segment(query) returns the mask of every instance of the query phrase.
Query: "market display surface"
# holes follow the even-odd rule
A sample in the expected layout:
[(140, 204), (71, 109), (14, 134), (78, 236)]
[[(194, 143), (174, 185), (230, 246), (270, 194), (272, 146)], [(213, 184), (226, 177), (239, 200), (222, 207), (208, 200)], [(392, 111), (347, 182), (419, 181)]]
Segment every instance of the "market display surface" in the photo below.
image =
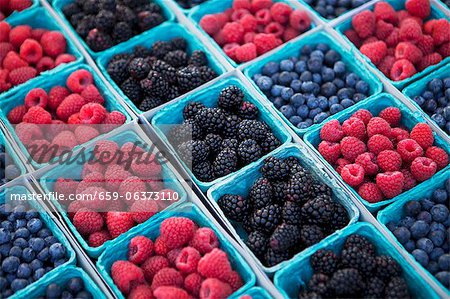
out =
[(273, 298), (450, 298), (450, 1), (441, 0), (0, 0), (0, 298), (260, 299)]

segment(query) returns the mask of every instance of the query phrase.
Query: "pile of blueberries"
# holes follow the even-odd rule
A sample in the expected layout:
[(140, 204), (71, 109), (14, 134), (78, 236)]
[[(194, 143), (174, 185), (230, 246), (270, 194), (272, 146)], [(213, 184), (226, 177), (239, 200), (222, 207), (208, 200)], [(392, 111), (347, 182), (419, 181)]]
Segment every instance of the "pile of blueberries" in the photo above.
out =
[(0, 276), (0, 298), (5, 298), (10, 296), (34, 282), (38, 280), (47, 273), (57, 267), (67, 262), (66, 248), (60, 242), (46, 226), (39, 216), (37, 211), (21, 204), (15, 205), (14, 207), (4, 203), (0, 205), (0, 258), (1, 263)]
[(189, 9), (201, 4), (207, 0), (176, 0), (176, 1), (181, 7), (185, 9)]
[(268, 62), (263, 68), (261, 72), (252, 77), (257, 85), (279, 111), (295, 126), (300, 129), (306, 129), (312, 125), (323, 122), (326, 118), (343, 110), (368, 97), (370, 92), (370, 86), (355, 73), (348, 70), (346, 63), (342, 61), (341, 55), (326, 44), (320, 43), (316, 45), (306, 45), (301, 49), (299, 57), (291, 57), (280, 62)]
[(49, 284), (46, 289), (45, 295), (38, 298), (39, 299), (43, 299), (66, 298), (89, 299), (93, 298), (91, 293), (85, 289), (84, 283), (82, 279), (78, 277), (70, 278), (65, 285), (61, 286), (55, 283)]
[(445, 287), (450, 289), (450, 216), (449, 212), (450, 186), (450, 179), (447, 179), (444, 188), (435, 190), (430, 198), (425, 198), (415, 201), (411, 201), (405, 204), (403, 208), (405, 217), (398, 222), (394, 222), (388, 223), (388, 227), (407, 251), (411, 253), (416, 260), (442, 283)]
[(310, 5), (313, 9), (323, 17), (330, 20), (338, 17), (353, 9), (358, 7), (370, 1), (368, 0), (305, 0), (306, 3)]
[(20, 171), (18, 167), (14, 164), (14, 162), (10, 156), (6, 152), (4, 144), (0, 144), (0, 185), (2, 185), (15, 178), (19, 176), (20, 176)]
[(450, 135), (450, 77), (442, 79), (433, 79), (427, 84), (426, 89), (423, 93), (419, 96), (414, 97), (413, 99), (434, 121), (434, 122), (448, 134)]

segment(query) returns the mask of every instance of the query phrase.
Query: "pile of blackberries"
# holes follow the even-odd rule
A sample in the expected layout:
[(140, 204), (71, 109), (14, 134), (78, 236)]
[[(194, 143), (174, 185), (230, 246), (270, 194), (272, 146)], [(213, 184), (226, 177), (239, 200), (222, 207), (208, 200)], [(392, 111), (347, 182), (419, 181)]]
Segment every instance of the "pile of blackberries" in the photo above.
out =
[(326, 185), (317, 181), (301, 164), (297, 158), (293, 156), (283, 159), (270, 156), (264, 160), (264, 165), (259, 169), (263, 176), (254, 182), (246, 197), (238, 195), (228, 194), (224, 195), (218, 200), (218, 204), (224, 213), (231, 221), (240, 223), (245, 231), (249, 234), (245, 242), (252, 252), (266, 265), (270, 267), (290, 258), (298, 252), (319, 242), (327, 236), (344, 227), (349, 220), (346, 208), (332, 199), (332, 190)]
[(11, 180), (12, 180), (17, 177), (20, 176), (20, 169), (15, 165), (13, 160), (10, 156), (5, 150), (5, 146), (2, 144), (0, 144), (0, 185), (2, 185)]

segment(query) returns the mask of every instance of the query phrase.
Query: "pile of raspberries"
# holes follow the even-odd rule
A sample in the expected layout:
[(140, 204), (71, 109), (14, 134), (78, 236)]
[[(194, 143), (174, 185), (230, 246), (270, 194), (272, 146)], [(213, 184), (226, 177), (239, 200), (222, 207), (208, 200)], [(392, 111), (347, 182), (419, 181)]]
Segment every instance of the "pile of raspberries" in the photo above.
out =
[(332, 191), (327, 185), (317, 181), (301, 164), (299, 160), (293, 156), (282, 159), (271, 156), (264, 160), (264, 164), (260, 169), (262, 176), (253, 183), (246, 197), (240, 195), (226, 194), (217, 201), (219, 206), (227, 218), (234, 222), (239, 223), (248, 234), (245, 243), (254, 254), (266, 265), (270, 267), (291, 258), (297, 253), (319, 242), (327, 236), (344, 227), (349, 221), (346, 209), (332, 198)]
[(14, 86), (19, 85), (37, 76), (42, 72), (52, 69), (61, 64), (71, 62), (77, 59), (72, 55), (66, 53), (67, 49), (67, 44), (66, 39), (62, 33), (41, 28), (34, 29), (27, 25), (19, 25), (15, 27), (11, 27), (7, 22), (0, 22), (0, 93), (8, 90)]
[(170, 217), (162, 222), (160, 228), (160, 235), (154, 241), (144, 236), (137, 236), (131, 239), (128, 248), (128, 261), (123, 260), (115, 261), (111, 268), (111, 276), (120, 291), (129, 298), (154, 298), (158, 299), (173, 298), (183, 299), (196, 298), (227, 298), (242, 286), (243, 282), (238, 272), (233, 270), (227, 253), (220, 249), (220, 242), (214, 231), (207, 227), (200, 227), (189, 218), (181, 217)]
[(354, 16), (352, 20), (352, 28), (344, 33), (353, 44), (378, 67), (381, 72), (394, 81), (400, 81), (408, 78), (430, 66), (438, 63), (450, 55), (450, 22), (445, 19), (429, 19), (431, 9), (429, 0), (406, 0), (405, 5), (406, 10), (395, 11), (393, 7), (387, 2), (379, 2), (375, 4), (373, 11), (366, 10)]
[(433, 146), (434, 138), (433, 132), (427, 124), (423, 123), (416, 124), (409, 133), (402, 125), (402, 113), (397, 107), (387, 107), (379, 113), (377, 117), (373, 116), (370, 111), (363, 109), (358, 110), (347, 120), (340, 124), (338, 120), (333, 120), (326, 123), (320, 131), (320, 139), (322, 140), (318, 146), (318, 151), (336, 170), (345, 182), (357, 190), (359, 195), (370, 203), (375, 203), (387, 199), (393, 198), (405, 191), (413, 188), (416, 184), (431, 178), (435, 173), (448, 165), (448, 155), (441, 147)]
[[(116, 142), (106, 140), (95, 143), (95, 156), (96, 160), (85, 163), (80, 174), (81, 180), (76, 180), (69, 178), (58, 178), (53, 187), (54, 191), (65, 196), (66, 201), (71, 196), (80, 194), (97, 196), (90, 200), (72, 200), (67, 208), (68, 216), (79, 233), (87, 240), (90, 247), (98, 247), (108, 240), (113, 239), (137, 225), (146, 221), (177, 199), (175, 191), (165, 188), (165, 182), (162, 173), (162, 167), (155, 155), (130, 142), (125, 143), (120, 147)], [(117, 193), (121, 197), (114, 200), (106, 200), (108, 194), (113, 195)], [(114, 157), (114, 161), (108, 163), (104, 162), (105, 157)], [(158, 197), (148, 195), (141, 197), (148, 192), (158, 193)]]
[(77, 0), (63, 7), (63, 12), (75, 30), (93, 51), (98, 52), (108, 49), (158, 25), (164, 22), (166, 19), (163, 14), (161, 7), (152, 1), (144, 0), (123, 1), (109, 0)]
[(273, 3), (272, 0), (234, 0), (231, 8), (221, 13), (213, 14), (209, 14), (202, 17), (199, 24), (204, 31), (212, 37), (222, 48), (226, 55), (238, 63), (247, 62), (267, 52), (296, 37), (307, 30), (311, 27), (311, 19), (305, 11), (295, 10), (287, 4), (282, 2), (277, 2)]
[(168, 41), (157, 41), (149, 48), (138, 46), (130, 53), (117, 54), (108, 62), (107, 71), (110, 76), (113, 80), (121, 89), (128, 98), (142, 111), (147, 111), (163, 104), (211, 80), (217, 76), (216, 72), (208, 66), (208, 59), (204, 52), (200, 50), (195, 50), (189, 56), (187, 46), (187, 41), (183, 38), (179, 37)]
[(32, 5), (32, 1), (30, 0), (1, 0), (0, 3), (0, 21), (2, 21), (11, 14), (15, 11), (19, 11), (19, 12), (24, 10)]
[(220, 92), (218, 98), (218, 107), (213, 108), (207, 107), (199, 102), (190, 102), (184, 107), (183, 114), (184, 120), (182, 124), (174, 126), (169, 133), (169, 140), (174, 145), (182, 160), (190, 166), (195, 177), (201, 181), (208, 182), (227, 175), (257, 160), (281, 145), (279, 141), (265, 122), (258, 120), (259, 110), (253, 103), (245, 101), (245, 94), (238, 86), (230, 85)]
[[(56, 86), (48, 91), (41, 88), (35, 88), (29, 91), (24, 100), (24, 104), (15, 107), (7, 115), (9, 122), (15, 126), (15, 132), (28, 151), (38, 163), (45, 163), (80, 144), (84, 143), (125, 123), (126, 119), (125, 115), (118, 111), (108, 112), (105, 107), (105, 99), (94, 84), (93, 75), (88, 71), (83, 69), (74, 72), (67, 78), (66, 86)], [(57, 152), (46, 151), (46, 148), (56, 144)]]
[(406, 281), (403, 277), (403, 270), (397, 261), (387, 255), (378, 254), (375, 245), (367, 238), (361, 235), (353, 234), (346, 238), (343, 247), (338, 254), (331, 250), (321, 249), (311, 255), (309, 260), (313, 273), (308, 282), (303, 286), (298, 299), (323, 298), (411, 298), (408, 285)]

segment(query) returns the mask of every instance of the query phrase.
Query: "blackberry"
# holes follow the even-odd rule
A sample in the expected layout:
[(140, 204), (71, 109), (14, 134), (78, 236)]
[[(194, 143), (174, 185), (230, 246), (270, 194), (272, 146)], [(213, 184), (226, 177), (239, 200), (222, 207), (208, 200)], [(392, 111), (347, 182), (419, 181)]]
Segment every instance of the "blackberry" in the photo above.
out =
[(259, 231), (254, 231), (249, 234), (247, 239), (245, 243), (250, 250), (260, 259), (263, 258), (265, 253), (267, 252), (268, 240), (267, 236), (263, 233)]
[(137, 23), (138, 18), (137, 17), (133, 10), (126, 6), (122, 5), (117, 5), (116, 8), (116, 16), (117, 22), (123, 22), (128, 24), (131, 26), (135, 26)]
[(333, 195), (332, 194), (331, 188), (327, 185), (323, 183), (322, 183), (317, 182), (313, 183), (311, 190), (311, 197), (316, 197), (323, 194), (329, 196)]
[(210, 149), (210, 154), (215, 156), (216, 155), (219, 153), (222, 148), (222, 138), (220, 135), (209, 133), (211, 134), (206, 135), (204, 140), (209, 147)]
[(304, 225), (301, 229), (301, 239), (302, 245), (306, 246), (304, 247), (309, 247), (313, 245), (318, 243), (325, 237), (320, 227), (316, 225)]
[(116, 54), (110, 59), (109, 63), (112, 63), (119, 60), (124, 60), (128, 63), (130, 62), (133, 57), (134, 59), (134, 55), (126, 53), (122, 53), (120, 54)]
[(294, 156), (290, 156), (285, 159), (285, 163), (290, 167), (291, 174), (293, 174), (299, 171), (305, 171), (301, 164), (300, 160), (296, 157)]
[(148, 111), (161, 105), (164, 103), (160, 98), (147, 96), (143, 100), (139, 105), (139, 110), (144, 111)]
[(271, 156), (264, 159), (264, 162), (260, 170), (263, 176), (272, 181), (283, 180), (287, 179), (289, 175), (290, 174), (288, 165), (281, 159), (277, 158), (273, 156)]
[(290, 254), (287, 251), (283, 252), (275, 252), (270, 248), (269, 248), (266, 253), (265, 256), (265, 264), (269, 267), (275, 266), (276, 265), (290, 258)]
[(178, 147), (178, 151), (182, 159), (187, 163), (192, 163), (194, 164), (202, 162), (207, 159), (207, 158), (209, 154), (209, 149), (205, 142), (200, 140), (189, 140), (179, 145), (181, 146)]
[(226, 148), (221, 151), (217, 156), (213, 163), (213, 167), (214, 173), (216, 177), (222, 177), (231, 173), (237, 170), (237, 155), (235, 151), (228, 148)]
[(314, 272), (321, 273), (328, 275), (332, 275), (336, 270), (338, 266), (339, 262), (339, 258), (333, 251), (329, 250), (320, 249), (313, 254), (311, 255), (310, 260), (311, 266), (314, 271)]
[(326, 226), (328, 224), (334, 213), (335, 205), (333, 201), (330, 197), (325, 195), (320, 195), (322, 196), (317, 197), (306, 202), (302, 208), (302, 214), (305, 219), (307, 219), (308, 223)]
[(119, 59), (121, 60), (111, 61), (108, 65), (107, 71), (113, 81), (119, 85), (123, 83), (128, 77), (129, 76), (128, 69), (128, 61), (124, 59)]
[(142, 95), (142, 91), (139, 82), (131, 78), (129, 78), (122, 83), (120, 87), (121, 89), (124, 93), (133, 103), (138, 104), (141, 100)]
[(344, 245), (344, 249), (355, 247), (372, 255), (376, 254), (375, 253), (375, 248), (374, 246), (367, 238), (360, 235), (354, 234), (355, 235), (350, 235), (346, 240), (345, 244)]
[(321, 299), (324, 298), (320, 295), (314, 292), (311, 292), (304, 290), (299, 294), (299, 299)]
[(107, 31), (107, 32), (114, 28), (115, 22), (115, 16), (113, 12), (106, 10), (100, 10), (100, 12), (96, 15), (95, 20), (95, 24), (98, 29), (103, 31)]
[(355, 268), (364, 276), (370, 276), (372, 272), (376, 266), (376, 261), (373, 255), (371, 255), (364, 251), (362, 251), (355, 247), (351, 247), (353, 248), (343, 249), (341, 253), (341, 264), (345, 267), (349, 267)]
[(269, 244), (270, 248), (276, 252), (283, 252), (288, 250), (293, 247), (299, 242), (300, 238), (300, 229), (297, 227), (299, 226), (283, 223), (277, 227), (272, 234), (269, 240)]
[(138, 20), (139, 18), (138, 26), (141, 32), (148, 30), (157, 26), (165, 21), (165, 17), (160, 14), (156, 13), (152, 13), (147, 11), (143, 11), (138, 13)]
[(239, 124), (242, 120), (237, 115), (233, 114), (227, 116), (224, 125), (223, 132), (223, 136), (232, 138), (236, 137), (237, 133), (237, 129)]
[(345, 268), (336, 271), (332, 276), (329, 281), (329, 285), (330, 289), (334, 292), (336, 296), (340, 297), (342, 296), (346, 296), (354, 298), (360, 297), (361, 292), (364, 287), (364, 283), (362, 278), (360, 274), (356, 269), (350, 268)]
[(201, 128), (207, 133), (213, 133), (220, 132), (224, 126), (225, 121), (226, 121), (224, 112), (219, 108), (204, 108), (199, 111), (195, 117)]
[(257, 141), (261, 141), (265, 138), (266, 134), (270, 132), (269, 128), (266, 124), (256, 120), (249, 120), (245, 119), (239, 123), (237, 127), (237, 131), (238, 139), (243, 140), (250, 138), (255, 140)]
[(267, 179), (263, 178), (259, 178), (252, 186), (249, 191), (249, 193), (248, 197), (251, 204), (254, 209), (261, 209), (268, 205), (272, 203), (272, 199), (273, 193), (272, 187), (270, 183)]
[(85, 0), (83, 4), (83, 9), (84, 13), (89, 14), (97, 14), (99, 10), (99, 2), (98, 4), (97, 0)]
[(409, 293), (407, 284), (405, 280), (401, 277), (393, 277), (386, 286), (385, 291), (385, 298), (390, 299), (401, 299), (410, 298), (410, 294)]
[(167, 53), (164, 57), (164, 61), (174, 67), (177, 68), (183, 67), (187, 65), (188, 60), (188, 56), (184, 51), (180, 50), (175, 50)]
[(205, 66), (209, 63), (208, 62), (206, 55), (203, 51), (199, 50), (196, 50), (192, 52), (191, 56), (188, 61), (188, 64), (200, 67), (201, 66)]
[(253, 162), (258, 160), (262, 155), (262, 152), (260, 147), (256, 141), (251, 139), (247, 139), (247, 140), (242, 141), (239, 145), (237, 152), (239, 157), (240, 162), (244, 165), (246, 165)]
[(252, 103), (245, 101), (244, 100), (238, 110), (238, 115), (244, 119), (248, 119), (253, 120), (257, 119), (257, 118), (259, 114), (259, 109)]
[(86, 38), (86, 42), (89, 47), (95, 52), (99, 52), (107, 49), (113, 46), (114, 44), (112, 39), (111, 36), (98, 30), (99, 29), (92, 29), (88, 34)]
[(169, 52), (173, 50), (172, 45), (169, 41), (157, 41), (152, 45), (151, 50), (152, 54), (158, 58), (159, 59), (163, 59), (165, 55)]
[[(77, 13), (72, 15), (70, 18), (70, 22), (74, 28), (76, 28), (77, 33), (82, 33), (84, 38), (85, 37), (86, 37), (89, 31), (95, 27), (95, 20), (94, 16), (88, 15), (86, 16), (82, 11), (81, 13)], [(92, 22), (83, 21), (85, 18), (89, 20), (92, 20)]]
[(184, 107), (183, 111), (183, 115), (184, 119), (186, 119), (195, 118), (195, 117), (201, 109), (206, 108), (202, 103), (198, 102), (190, 102)]
[(172, 100), (178, 97), (179, 95), (180, 97), (180, 93), (177, 86), (171, 86), (169, 89), (168, 93), (167, 94), (167, 101)]
[(221, 90), (221, 91), (218, 98), (218, 106), (225, 109), (230, 110), (235, 110), (239, 108), (241, 104), (244, 99), (244, 94), (242, 90), (238, 87), (234, 85), (231, 85)]
[(146, 58), (152, 55), (150, 49), (147, 48), (142, 46), (136, 46), (133, 50), (133, 55), (137, 58)]
[(225, 138), (227, 139), (223, 139), (222, 144), (222, 148), (229, 148), (233, 150), (237, 150), (238, 144), (239, 144), (238, 140), (231, 138)]
[(100, 9), (105, 10), (112, 11), (110, 12), (115, 12), (116, 10), (116, 1), (114, 0), (100, 0), (99, 3), (99, 5)]
[(131, 27), (125, 22), (118, 22), (114, 27), (112, 34), (112, 36), (116, 44), (126, 41), (133, 37), (133, 31)]
[(271, 182), (271, 183), (273, 190), (273, 200), (276, 204), (277, 203), (283, 204), (286, 200), (286, 191), (287, 183), (283, 181), (273, 181), (275, 182)]
[(271, 152), (277, 148), (281, 145), (281, 143), (276, 136), (272, 133), (267, 133), (265, 137), (261, 142), (260, 145), (264, 154)]
[(188, 66), (178, 70), (176, 75), (178, 84), (182, 91), (186, 92), (191, 90), (203, 84), (204, 82), (200, 71), (198, 67), (192, 66)]
[(231, 220), (236, 221), (242, 222), (244, 218), (248, 215), (250, 209), (249, 205), (248, 200), (241, 196), (237, 195), (226, 194), (221, 196), (217, 202), (222, 211), (224, 212), (225, 216)]
[(301, 172), (296, 172), (291, 178), (288, 183), (286, 192), (288, 200), (293, 201), (299, 203), (305, 202), (310, 196), (311, 185), (312, 183), (312, 179), (309, 173), (305, 171)]
[(175, 37), (177, 38), (173, 38), (170, 42), (173, 50), (179, 50), (186, 51), (187, 47), (187, 43), (186, 39), (185, 39), (181, 37)]
[(206, 82), (210, 81), (217, 77), (217, 73), (214, 70), (207, 66), (200, 66), (198, 69), (200, 73), (200, 77), (203, 83)]
[(254, 229), (259, 230), (263, 232), (268, 234), (272, 233), (275, 228), (277, 227), (280, 222), (281, 210), (278, 205), (270, 204), (263, 208), (255, 210), (251, 218), (251, 222)]
[(148, 74), (150, 70), (150, 66), (145, 59), (141, 58), (136, 58), (132, 60), (131, 61), (128, 66), (128, 71), (131, 76), (132, 77), (137, 80), (141, 80), (145, 78)]
[(81, 8), (75, 3), (71, 3), (65, 6), (64, 6), (62, 10), (66, 18), (70, 19), (71, 16), (79, 13), (82, 12)]
[(148, 74), (147, 78), (144, 79), (140, 81), (141, 89), (142, 87), (143, 92), (149, 95), (164, 98), (168, 93), (169, 88), (169, 84), (159, 73), (154, 71), (150, 71)]
[(366, 285), (364, 292), (364, 298), (372, 298), (374, 299), (379, 298), (383, 298), (385, 286), (385, 283), (379, 278), (375, 276), (376, 277), (372, 277), (367, 280)]
[(255, 231), (253, 228), (251, 221), (251, 217), (244, 217), (243, 221), (242, 222), (242, 227), (246, 233), (247, 232), (249, 234)]
[(327, 275), (320, 273), (316, 273), (314, 274), (313, 274), (307, 285), (308, 291), (313, 292), (319, 295), (327, 298), (328, 297), (330, 292), (328, 286), (329, 278)]
[(287, 201), (284, 204), (282, 211), (282, 218), (283, 222), (288, 224), (299, 225), (301, 222), (301, 206), (293, 202)]
[(348, 224), (349, 220), (348, 214), (346, 208), (345, 210), (344, 206), (339, 203), (334, 202), (335, 207), (333, 213), (331, 217), (331, 220), (328, 226), (330, 228), (330, 232), (334, 232), (335, 231), (343, 228)]
[(375, 257), (376, 267), (375, 272), (376, 276), (385, 281), (386, 282), (393, 277), (399, 276), (400, 275), (402, 271), (400, 266), (392, 257), (384, 255), (380, 255)]
[(192, 171), (195, 177), (201, 181), (205, 182), (209, 182), (214, 180), (214, 175), (212, 166), (210, 162), (209, 161), (205, 161), (193, 165), (192, 167)]
[(151, 65), (151, 69), (159, 73), (163, 76), (165, 80), (172, 84), (176, 82), (176, 69), (167, 63), (162, 60), (157, 60)]
[(200, 128), (195, 120), (189, 119), (180, 124), (175, 126), (170, 130), (169, 135), (169, 139), (171, 143), (176, 144), (180, 144), (186, 141), (191, 140), (198, 140), (202, 139), (203, 135), (203, 134)]

